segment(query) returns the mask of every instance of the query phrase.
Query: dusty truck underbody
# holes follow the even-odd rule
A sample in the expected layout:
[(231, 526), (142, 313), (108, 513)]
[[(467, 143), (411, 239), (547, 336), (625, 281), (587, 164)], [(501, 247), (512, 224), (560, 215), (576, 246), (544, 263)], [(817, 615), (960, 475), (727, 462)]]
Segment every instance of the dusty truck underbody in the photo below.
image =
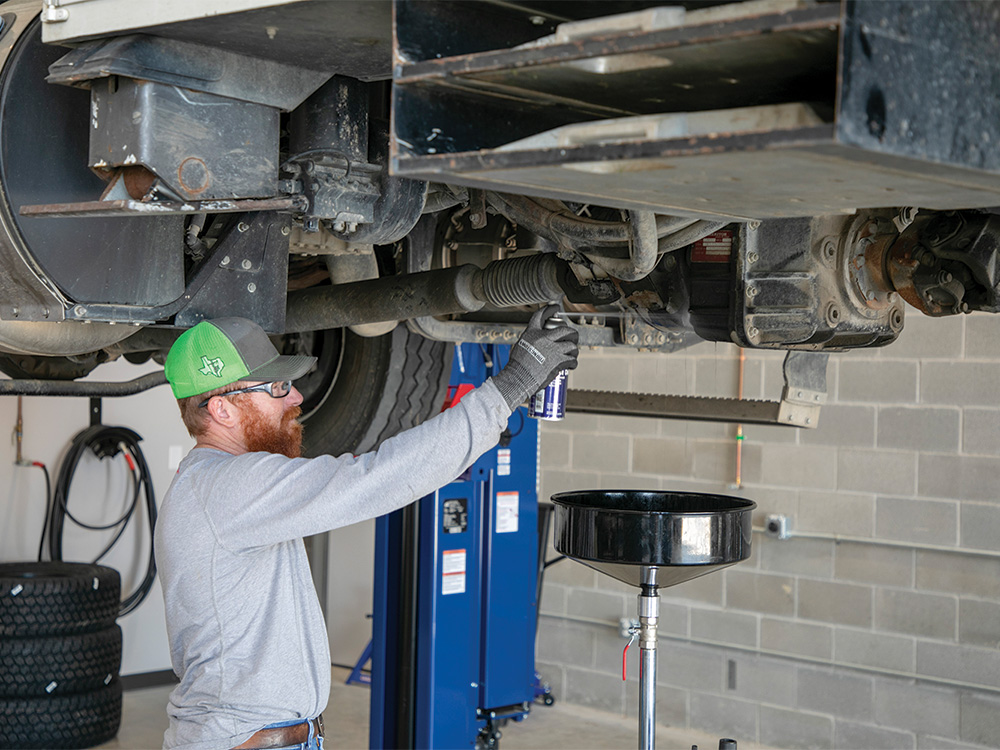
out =
[(816, 393), (823, 389), (815, 358), (827, 351), (889, 344), (902, 330), (906, 305), (932, 316), (1000, 310), (1000, 150), (1000, 101), (994, 97), (1000, 69), (992, 41), (1000, 29), (1000, 7), (994, 2), (681, 2), (666, 8), (650, 2), (233, 1), (142, 4), (121, 0), (10, 0), (0, 5), (0, 194), (0, 368), (16, 378), (76, 379), (110, 358), (161, 359), (178, 332), (205, 318), (238, 314), (255, 319), (288, 351), (314, 352), (321, 363), (304, 383), (314, 450), (365, 449), (399, 426), (399, 405), (416, 401), (429, 414), (448, 371), (449, 342), (511, 343), (533, 308), (559, 300), (585, 344), (670, 352), (704, 339), (803, 353), (786, 361), (786, 379)]

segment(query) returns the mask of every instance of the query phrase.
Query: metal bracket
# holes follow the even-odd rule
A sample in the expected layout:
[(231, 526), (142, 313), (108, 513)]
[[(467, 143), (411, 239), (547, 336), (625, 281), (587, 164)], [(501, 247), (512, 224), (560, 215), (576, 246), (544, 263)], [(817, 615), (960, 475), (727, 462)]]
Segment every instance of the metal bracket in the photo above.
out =
[[(101, 79), (118, 76), (162, 84), (290, 111), (296, 108), (329, 77), (328, 73), (257, 56), (245, 55), (222, 47), (142, 34), (127, 34), (106, 39), (88, 40), (68, 52), (49, 68), (48, 82), (88, 88)], [(69, 10), (49, 5), (43, 11), (43, 22), (67, 21)]]
[[(219, 241), (191, 276), (182, 295), (168, 304), (156, 306), (122, 305), (99, 303), (80, 303), (67, 310), (65, 315), (68, 319), (148, 325), (175, 315), (187, 306), (223, 265), (219, 261), (232, 252), (233, 256), (240, 255), (234, 251), (244, 234), (237, 226)], [(287, 224), (287, 218), (267, 213), (247, 214), (244, 222), (249, 228), (269, 232), (271, 227)]]
[(783, 368), (785, 382), (779, 414), (780, 423), (812, 428), (817, 427), (821, 405), (827, 401), (827, 387), (826, 374), (829, 355), (823, 352), (789, 351), (785, 357)]
[(826, 402), (826, 367), (829, 354), (814, 352), (787, 352), (784, 365), (785, 385), (781, 401), (611, 392), (571, 389), (567, 391), (566, 412), (677, 419), (698, 421), (777, 425), (796, 427), (815, 428), (818, 424), (821, 405)]
[(90, 396), (89, 401), (90, 423), (91, 426), (96, 426), (101, 424), (102, 420), (102, 401), (100, 396)]
[(484, 229), (487, 225), (488, 219), (486, 208), (485, 191), (477, 189), (469, 189), (469, 215), (470, 223), (473, 229), (478, 230)]
[(359, 224), (371, 224), (375, 222), (374, 207), (380, 196), (377, 180), (381, 171), (381, 166), (349, 161), (346, 167), (332, 167), (309, 161), (303, 167), (295, 162), (286, 163), (282, 168), (295, 176), (295, 181), (301, 185), (305, 206), (301, 209), (306, 218), (315, 220), (311, 226), (315, 228), (320, 219), (329, 220), (335, 232), (350, 234), (356, 231)]
[(289, 221), (288, 217), (267, 212), (261, 212), (245, 217), (226, 238), (224, 255), (211, 276), (200, 290), (192, 295), (188, 304), (177, 312), (175, 324), (181, 327), (190, 327), (202, 320), (221, 316), (233, 309), (239, 309), (242, 316), (251, 319), (268, 332), (279, 333), (285, 330)]
[(478, 719), (489, 719), (487, 720), (507, 718), (530, 713), (530, 703), (525, 702), (494, 708), (476, 708), (476, 715)]
[[(562, 317), (579, 333), (579, 346), (632, 348), (642, 351), (672, 352), (702, 342), (700, 338), (691, 333), (681, 332), (665, 332), (647, 325), (633, 318), (623, 324), (624, 340), (617, 340), (615, 329), (607, 325), (597, 316), (573, 313), (561, 313)], [(524, 330), (523, 324), (514, 324), (466, 321), (443, 321), (433, 317), (425, 316), (406, 321), (410, 330), (427, 338), (443, 341), (495, 344), (513, 344)]]
[(21, 206), (19, 214), (26, 217), (92, 217), (170, 215), (205, 213), (235, 213), (265, 211), (289, 211), (300, 207), (300, 203), (294, 198), (269, 198), (265, 199), (246, 199), (191, 201), (178, 202), (174, 201), (104, 200), (57, 204), (37, 204)]
[(702, 338), (689, 331), (673, 330), (669, 331), (649, 325), (631, 312), (627, 312), (621, 323), (621, 340), (618, 344), (635, 348), (641, 351), (653, 351), (669, 353), (703, 342)]
[(69, 13), (68, 9), (59, 6), (58, 0), (46, 0), (45, 4), (42, 10), (41, 19), (43, 23), (57, 23), (66, 21), (69, 17)]
[[(442, 321), (429, 316), (406, 320), (407, 327), (412, 331), (430, 339), (443, 341), (490, 344), (513, 344), (524, 330), (524, 324), (512, 324), (459, 321)], [(580, 346), (615, 346), (612, 330), (603, 326), (578, 325), (571, 325), (580, 335)]]

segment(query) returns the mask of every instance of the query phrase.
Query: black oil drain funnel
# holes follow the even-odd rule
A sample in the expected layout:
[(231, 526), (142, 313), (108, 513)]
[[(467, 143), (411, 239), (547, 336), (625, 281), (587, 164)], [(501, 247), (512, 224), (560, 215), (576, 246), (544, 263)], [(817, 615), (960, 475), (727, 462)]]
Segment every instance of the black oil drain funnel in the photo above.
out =
[(748, 558), (751, 552), (751, 523), (755, 502), (735, 497), (708, 494), (626, 490), (570, 491), (554, 495), (554, 546), (558, 552), (627, 584), (639, 587), (638, 603), (640, 660), (639, 750), (655, 750), (656, 653), (659, 612), (659, 588), (675, 585), (724, 568)]

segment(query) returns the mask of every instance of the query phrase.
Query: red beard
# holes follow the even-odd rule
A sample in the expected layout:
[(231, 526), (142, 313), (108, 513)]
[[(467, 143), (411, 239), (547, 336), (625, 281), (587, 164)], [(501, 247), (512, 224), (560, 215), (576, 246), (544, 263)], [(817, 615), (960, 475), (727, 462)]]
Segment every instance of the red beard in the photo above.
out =
[(280, 424), (269, 422), (253, 401), (248, 399), (249, 408), (244, 419), (244, 441), (248, 452), (266, 452), (284, 455), (290, 458), (297, 458), (301, 456), (303, 426), (296, 421), (302, 411), (298, 406), (283, 413)]

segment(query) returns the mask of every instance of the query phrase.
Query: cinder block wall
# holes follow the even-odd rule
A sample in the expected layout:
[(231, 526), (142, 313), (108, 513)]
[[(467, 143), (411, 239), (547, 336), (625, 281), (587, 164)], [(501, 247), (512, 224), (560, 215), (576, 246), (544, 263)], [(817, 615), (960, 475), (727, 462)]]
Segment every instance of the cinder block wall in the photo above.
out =
[[(1000, 316), (979, 315), (933, 320), (910, 311), (900, 340), (886, 348), (832, 354), (828, 374), (830, 400), (815, 431), (746, 425), (741, 490), (735, 490), (735, 426), (633, 418), (577, 416), (543, 426), (541, 496), (581, 488), (659, 489), (737, 494), (757, 501), (756, 526), (771, 512), (789, 516), (794, 537), (780, 541), (755, 532), (751, 560), (663, 591), (658, 680), (658, 721), (781, 748), (980, 748), (1000, 745)], [(636, 716), (638, 659), (631, 651), (629, 682), (622, 683), (619, 618), (636, 616), (636, 590), (568, 559), (550, 567), (545, 575), (538, 646), (539, 669), (561, 700)], [(736, 396), (738, 350), (732, 345), (705, 343), (671, 355), (584, 352), (570, 387), (716, 396)], [(782, 386), (781, 353), (747, 351), (744, 397), (778, 399)]]

